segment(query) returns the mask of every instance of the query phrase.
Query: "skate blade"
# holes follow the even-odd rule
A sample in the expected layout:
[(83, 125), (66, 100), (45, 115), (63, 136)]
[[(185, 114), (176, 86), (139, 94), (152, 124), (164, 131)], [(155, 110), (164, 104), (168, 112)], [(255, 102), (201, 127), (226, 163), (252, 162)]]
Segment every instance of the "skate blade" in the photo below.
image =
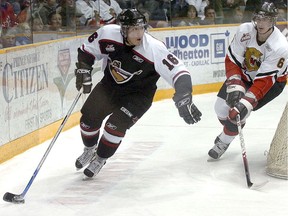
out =
[(89, 177), (84, 174), (82, 178), (83, 181), (89, 181), (93, 180), (93, 177)]
[(75, 167), (77, 172), (78, 171), (85, 169), (87, 167), (89, 167), (87, 166), (91, 163), (89, 161), (89, 163), (85, 165), (81, 168), (80, 168)]
[(261, 183), (253, 183), (253, 185), (249, 188), (253, 190), (258, 190), (265, 186), (269, 181), (267, 180)]
[(219, 161), (220, 158), (216, 159), (213, 158), (209, 156), (208, 155), (207, 162), (214, 162)]

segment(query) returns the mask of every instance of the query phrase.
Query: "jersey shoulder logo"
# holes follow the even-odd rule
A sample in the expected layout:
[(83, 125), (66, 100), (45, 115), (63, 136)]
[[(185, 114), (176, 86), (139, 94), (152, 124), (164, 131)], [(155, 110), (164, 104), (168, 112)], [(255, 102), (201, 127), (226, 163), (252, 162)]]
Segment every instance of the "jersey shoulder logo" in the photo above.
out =
[(115, 60), (111, 62), (111, 59), (108, 59), (108, 61), (109, 69), (110, 73), (117, 84), (122, 84), (128, 82), (132, 77), (136, 75), (139, 75), (144, 71), (140, 70), (134, 72), (130, 72), (125, 70), (121, 68), (121, 62), (117, 60)]
[(246, 41), (251, 39), (251, 35), (248, 33), (243, 33), (243, 34), (240, 40), (242, 42)]

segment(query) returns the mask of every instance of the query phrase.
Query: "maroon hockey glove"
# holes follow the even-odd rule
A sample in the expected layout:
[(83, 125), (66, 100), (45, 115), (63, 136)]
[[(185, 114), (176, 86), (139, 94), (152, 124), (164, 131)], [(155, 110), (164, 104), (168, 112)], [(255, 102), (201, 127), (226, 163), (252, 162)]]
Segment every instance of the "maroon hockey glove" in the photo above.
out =
[(75, 69), (76, 83), (76, 87), (78, 91), (83, 87), (83, 93), (86, 94), (91, 92), (92, 86), (92, 81), (91, 72), (93, 68), (85, 63), (81, 62), (77, 63), (76, 64), (77, 69)]
[(188, 93), (181, 96), (179, 96), (175, 95), (173, 98), (174, 101), (179, 113), (180, 117), (182, 117), (187, 124), (193, 124), (201, 120), (201, 118), (202, 114), (194, 104), (192, 101), (192, 97), (191, 93)]
[(257, 104), (257, 101), (255, 97), (251, 92), (247, 92), (245, 96), (237, 103), (236, 103), (234, 107), (230, 109), (229, 114), (229, 119), (233, 121), (236, 121), (236, 118), (237, 114), (240, 114), (240, 120), (246, 120), (246, 119), (250, 114), (253, 109)]
[(245, 93), (245, 86), (241, 79), (242, 78), (238, 75), (232, 75), (226, 82), (227, 88), (226, 90), (227, 94), (226, 101), (227, 105), (232, 108), (233, 107), (237, 104), (244, 95)]
[(248, 109), (243, 103), (239, 102), (234, 106), (234, 107), (230, 109), (229, 114), (229, 119), (234, 122), (235, 120), (236, 122), (236, 117), (239, 113), (240, 115), (240, 119), (242, 120), (246, 117), (248, 113)]

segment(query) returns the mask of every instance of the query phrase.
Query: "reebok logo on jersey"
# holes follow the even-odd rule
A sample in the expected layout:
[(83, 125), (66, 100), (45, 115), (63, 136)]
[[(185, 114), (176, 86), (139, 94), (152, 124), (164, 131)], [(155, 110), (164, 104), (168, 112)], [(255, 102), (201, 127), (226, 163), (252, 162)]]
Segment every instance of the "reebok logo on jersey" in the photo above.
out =
[(108, 44), (106, 48), (105, 48), (107, 52), (114, 52), (115, 50), (115, 48), (113, 44), (109, 45)]
[(133, 55), (133, 57), (132, 58), (136, 61), (140, 63), (142, 63), (144, 60), (138, 56), (137, 55)]
[(251, 39), (251, 35), (248, 33), (244, 34), (246, 33), (244, 33), (240, 40), (242, 42), (247, 41), (245, 40), (250, 40)]

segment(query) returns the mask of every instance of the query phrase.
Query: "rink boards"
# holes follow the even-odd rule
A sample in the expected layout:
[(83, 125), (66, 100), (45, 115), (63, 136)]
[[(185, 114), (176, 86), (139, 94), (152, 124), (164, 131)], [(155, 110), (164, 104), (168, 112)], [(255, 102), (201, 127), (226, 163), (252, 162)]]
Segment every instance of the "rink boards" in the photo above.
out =
[[(86, 36), (62, 39), (46, 42), (0, 50), (0, 76), (1, 80), (0, 97), (0, 119), (1, 123), (0, 152), (0, 163), (5, 161), (20, 153), (53, 137), (59, 126), (63, 118), (66, 114), (77, 93), (75, 86), (74, 70), (77, 57), (77, 50)], [(191, 72), (193, 86), (193, 94), (199, 94), (217, 91), (220, 87), (225, 78), (224, 64), (224, 60), (228, 46), (231, 41), (238, 26), (232, 25), (223, 25), (218, 27), (209, 26), (205, 26), (185, 28), (181, 27), (177, 28), (173, 28), (154, 29), (150, 31), (152, 35), (165, 43), (170, 51), (180, 58)], [(174, 90), (164, 80), (160, 79), (158, 83), (158, 90), (155, 96), (154, 101), (172, 97)], [(75, 108), (74, 113), (69, 119), (64, 130), (72, 127), (78, 124), (80, 114), (79, 111), (87, 96), (83, 96)], [(94, 66), (93, 84), (97, 83), (102, 78), (101, 67), (101, 62), (97, 62)], [(288, 36), (287, 23), (279, 25), (284, 35)]]

